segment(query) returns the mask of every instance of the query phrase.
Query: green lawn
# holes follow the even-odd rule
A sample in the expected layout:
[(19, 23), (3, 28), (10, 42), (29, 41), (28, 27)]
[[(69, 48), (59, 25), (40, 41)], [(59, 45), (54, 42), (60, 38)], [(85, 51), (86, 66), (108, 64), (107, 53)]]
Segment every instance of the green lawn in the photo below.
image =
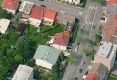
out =
[(110, 74), (107, 80), (117, 80), (117, 75), (111, 74)]
[(0, 0), (0, 5), (1, 7), (4, 0)]

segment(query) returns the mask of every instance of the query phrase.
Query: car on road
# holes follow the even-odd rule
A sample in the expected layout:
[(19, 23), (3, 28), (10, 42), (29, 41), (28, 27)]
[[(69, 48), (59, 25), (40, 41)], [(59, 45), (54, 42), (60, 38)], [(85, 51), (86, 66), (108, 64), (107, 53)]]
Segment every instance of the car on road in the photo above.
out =
[(61, 13), (65, 14), (64, 10), (63, 12), (62, 10)]
[(84, 65), (86, 63), (84, 62), (81, 64)]
[(78, 51), (78, 45), (75, 49), (75, 52)]
[(93, 28), (94, 30), (96, 26), (93, 26)]
[(83, 24), (82, 23), (81, 28), (84, 28), (85, 26), (85, 24)]
[(82, 69), (80, 67), (79, 72), (80, 73), (82, 73)]
[(39, 5), (41, 6), (46, 8), (46, 6), (44, 5)]

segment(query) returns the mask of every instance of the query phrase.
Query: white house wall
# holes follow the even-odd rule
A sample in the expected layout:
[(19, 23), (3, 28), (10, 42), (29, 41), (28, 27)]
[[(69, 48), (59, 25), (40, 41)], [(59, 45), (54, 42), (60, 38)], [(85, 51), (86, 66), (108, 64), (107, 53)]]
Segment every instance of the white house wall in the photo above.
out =
[(42, 21), (37, 19), (31, 18), (29, 18), (30, 24), (35, 25), (33, 26), (39, 27), (39, 26), (41, 22)]
[(53, 65), (45, 61), (38, 59), (36, 59), (36, 64), (39, 66), (45, 67), (49, 69), (53, 69), (52, 68)]
[(53, 22), (54, 20), (46, 18), (42, 18), (46, 21), (48, 21)]
[(16, 12), (16, 10), (13, 10), (5, 8), (4, 9), (13, 14), (17, 13)]
[(3, 33), (4, 35), (5, 31), (4, 30), (0, 30), (0, 33)]
[(67, 47), (66, 46), (56, 45), (58, 44), (53, 44), (53, 48), (54, 47), (61, 50), (66, 50)]

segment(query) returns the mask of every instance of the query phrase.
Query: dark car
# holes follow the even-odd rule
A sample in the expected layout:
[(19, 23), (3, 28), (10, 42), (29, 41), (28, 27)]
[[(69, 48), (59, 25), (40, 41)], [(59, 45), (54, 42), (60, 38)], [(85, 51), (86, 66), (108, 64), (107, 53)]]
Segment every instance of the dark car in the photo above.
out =
[(105, 20), (105, 18), (100, 18), (100, 20)]
[(82, 73), (82, 69), (79, 69), (79, 73)]
[(45, 5), (41, 5), (39, 6), (46, 7)]
[(93, 26), (93, 28), (94, 30), (96, 26)]
[(43, 0), (38, 0), (41, 1), (45, 1)]

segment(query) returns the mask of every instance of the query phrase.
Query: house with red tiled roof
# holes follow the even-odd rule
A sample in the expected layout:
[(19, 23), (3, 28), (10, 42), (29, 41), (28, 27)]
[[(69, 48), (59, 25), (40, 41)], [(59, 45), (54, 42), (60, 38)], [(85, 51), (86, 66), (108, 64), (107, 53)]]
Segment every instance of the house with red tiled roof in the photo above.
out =
[(13, 14), (15, 14), (19, 5), (19, 0), (4, 0), (3, 4), (2, 5), (3, 8), (9, 12)]
[(101, 76), (96, 73), (91, 72), (90, 71), (85, 79), (86, 80), (101, 80)]
[(49, 25), (53, 25), (53, 23), (55, 19), (56, 15), (57, 12), (54, 10), (48, 9), (46, 8), (44, 12), (43, 19), (43, 23)]
[(54, 37), (53, 44), (52, 46), (58, 49), (62, 50), (66, 50), (69, 42), (69, 37), (70, 39), (69, 35), (64, 34), (64, 32), (60, 32), (62, 33), (56, 33)]
[(39, 26), (42, 21), (44, 13), (45, 8), (40, 6), (35, 6), (37, 5), (33, 6), (31, 11), (29, 15), (29, 20), (31, 25), (32, 24), (37, 27), (39, 27)]
[(107, 17), (107, 22), (106, 20), (107, 23), (105, 25), (104, 30), (102, 35), (103, 41), (107, 41), (112, 43), (117, 44), (117, 14), (114, 14), (110, 12), (108, 12)]
[(107, 2), (107, 4), (117, 4), (117, 0), (106, 0)]

